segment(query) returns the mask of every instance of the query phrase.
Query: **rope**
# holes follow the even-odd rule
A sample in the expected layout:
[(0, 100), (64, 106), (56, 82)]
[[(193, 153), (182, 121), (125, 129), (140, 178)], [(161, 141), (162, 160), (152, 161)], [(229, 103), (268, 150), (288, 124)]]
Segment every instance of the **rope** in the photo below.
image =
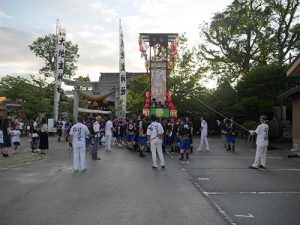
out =
[[(187, 92), (187, 90), (183, 88), (182, 90), (186, 93), (189, 94), (191, 94), (191, 98), (192, 97), (203, 105), (205, 106), (212, 111), (218, 114), (227, 119), (231, 119), (230, 118), (224, 115), (208, 105), (208, 104), (202, 101), (193, 94)], [(245, 127), (239, 124), (234, 121), (232, 122), (244, 130), (246, 130), (247, 132), (250, 130)], [(179, 86), (181, 86), (180, 84), (176, 83), (174, 79), (173, 80), (172, 79), (173, 83)]]
[(148, 84), (148, 85), (139, 96), (139, 97), (134, 100), (131, 105), (127, 107), (126, 111), (130, 109), (140, 98), (141, 100), (141, 97), (145, 94), (149, 87), (150, 87), (151, 83)]

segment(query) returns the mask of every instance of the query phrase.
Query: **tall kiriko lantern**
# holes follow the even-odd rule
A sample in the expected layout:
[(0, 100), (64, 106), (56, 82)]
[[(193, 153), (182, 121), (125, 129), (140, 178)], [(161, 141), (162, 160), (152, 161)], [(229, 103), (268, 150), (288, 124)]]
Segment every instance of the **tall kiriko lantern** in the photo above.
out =
[(168, 76), (173, 70), (176, 61), (177, 55), (177, 47), (179, 40), (178, 33), (140, 33), (139, 40), (139, 49), (141, 53), (141, 57), (145, 59), (145, 67), (148, 73), (150, 73), (151, 83), (151, 88), (146, 94), (146, 99), (143, 111), (143, 114), (147, 116), (151, 114), (154, 114), (159, 117), (163, 117), (167, 118), (172, 117), (177, 117), (177, 111), (172, 103), (171, 93), (168, 89)]

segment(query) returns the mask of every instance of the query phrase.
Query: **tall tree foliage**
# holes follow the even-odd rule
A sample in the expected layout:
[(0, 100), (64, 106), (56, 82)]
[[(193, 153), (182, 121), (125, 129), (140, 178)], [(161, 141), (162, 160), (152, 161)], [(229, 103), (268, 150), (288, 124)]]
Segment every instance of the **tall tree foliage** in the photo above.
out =
[(275, 64), (265, 66), (259, 66), (254, 69), (244, 76), (237, 84), (236, 89), (240, 100), (236, 103), (235, 107), (245, 118), (249, 118), (256, 119), (261, 114), (267, 114), (271, 116), (273, 111), (273, 107), (279, 104), (277, 96), (293, 87), (300, 84), (299, 80), (291, 79), (285, 76), (284, 72), (286, 67), (281, 65)]
[(299, 48), (300, 33), (299, 32), (299, 24), (297, 21), (298, 16), (296, 13), (299, 6), (299, 0), (265, 0), (261, 1), (253, 0), (236, 0), (222, 12), (216, 13), (210, 24), (205, 24), (201, 26), (200, 34), (203, 41), (199, 46), (198, 56), (207, 60), (207, 65), (212, 72), (211, 75), (218, 77), (219, 81), (226, 80), (230, 82), (234, 81), (250, 71), (254, 67), (261, 64), (276, 63), (283, 63), (287, 58), (288, 54), (294, 50)]
[(0, 80), (0, 95), (5, 96), (14, 100), (18, 99), (22, 99), (22, 107), (18, 111), (24, 113), (27, 117), (31, 117), (38, 114), (41, 111), (45, 112), (49, 112), (52, 108), (53, 100), (52, 101), (53, 86), (51, 92), (51, 86), (47, 84), (41, 79), (37, 79), (32, 76), (32, 82), (24, 78), (19, 76), (15, 77), (7, 75)]
[(300, 50), (300, 32), (299, 13), (299, 8), (300, 0), (265, 0), (267, 7), (269, 7), (272, 12), (270, 19), (270, 36), (269, 40), (270, 46), (272, 50), (273, 62), (284, 64), (288, 58), (289, 53), (293, 53)]
[(136, 114), (137, 115), (142, 114), (142, 112), (145, 102), (145, 92), (150, 90), (150, 77), (145, 75), (146, 76), (133, 76), (128, 85), (127, 100), (127, 110)]
[[(187, 39), (183, 34), (180, 38), (178, 49), (178, 56), (175, 68), (168, 78), (168, 87), (172, 94), (172, 100), (178, 111), (179, 115), (184, 115), (197, 113), (204, 106), (199, 102), (204, 100), (203, 98), (207, 89), (200, 84), (200, 80), (205, 70), (202, 66), (202, 62), (197, 60), (194, 48), (190, 49), (187, 44)], [(199, 101), (196, 99), (199, 98)]]
[[(37, 38), (30, 46), (29, 44), (29, 48), (36, 56), (41, 58), (45, 63), (44, 67), (40, 69), (40, 73), (46, 77), (52, 77), (54, 76), (56, 57), (56, 51), (57, 39), (56, 35), (52, 34), (45, 35), (47, 36)], [(79, 57), (78, 50), (79, 52), (78, 45), (73, 45), (71, 41), (67, 41), (66, 44), (65, 62), (64, 67), (64, 76), (70, 78), (75, 75), (75, 72), (77, 68), (76, 64), (78, 60)]]

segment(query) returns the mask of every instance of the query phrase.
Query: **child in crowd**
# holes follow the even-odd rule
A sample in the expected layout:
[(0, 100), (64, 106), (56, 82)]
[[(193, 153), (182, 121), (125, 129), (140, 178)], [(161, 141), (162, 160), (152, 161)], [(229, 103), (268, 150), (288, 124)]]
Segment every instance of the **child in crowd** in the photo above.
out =
[(10, 136), (11, 134), (11, 142), (13, 143), (14, 147), (14, 151), (15, 151), (14, 153), (18, 152), (17, 151), (18, 146), (20, 145), (21, 139), (21, 132), (19, 128), (19, 124), (16, 124), (14, 127), (13, 131), (12, 129)]

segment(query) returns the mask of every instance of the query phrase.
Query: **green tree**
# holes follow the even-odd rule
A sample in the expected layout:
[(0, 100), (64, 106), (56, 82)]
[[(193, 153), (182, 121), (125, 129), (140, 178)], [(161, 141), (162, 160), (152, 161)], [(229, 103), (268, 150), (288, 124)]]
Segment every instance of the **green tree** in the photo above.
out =
[(205, 41), (199, 45), (199, 57), (206, 59), (212, 72), (212, 76), (217, 76), (221, 81), (225, 79), (231, 82), (233, 81), (250, 70), (255, 62), (254, 59), (266, 61), (265, 57), (259, 57), (260, 51), (258, 42), (262, 39), (265, 28), (268, 23), (269, 10), (261, 8), (262, 3), (254, 0), (244, 1), (235, 0), (232, 4), (227, 7), (223, 12), (216, 13), (210, 24), (205, 24), (201, 26), (201, 38)]
[[(85, 77), (80, 75), (79, 77), (73, 79), (76, 81), (89, 82), (91, 82), (89, 75), (88, 75)], [(80, 89), (83, 90), (87, 90), (90, 88), (86, 86), (81, 86)]]
[(236, 103), (238, 99), (237, 92), (230, 84), (230, 83), (226, 80), (219, 84), (217, 88), (212, 91), (212, 92), (208, 97), (208, 104), (219, 113), (214, 115), (220, 118), (221, 116), (220, 114), (224, 115), (224, 116), (229, 117), (233, 115), (235, 115), (236, 111), (235, 110), (232, 106)]
[(18, 99), (22, 99), (22, 107), (18, 112), (24, 114), (28, 117), (32, 117), (42, 111), (45, 112), (50, 112), (52, 109), (52, 105), (51, 101), (53, 101), (51, 97), (49, 100), (49, 93), (54, 93), (50, 89), (51, 87), (42, 80), (44, 79), (36, 79), (31, 75), (32, 82), (24, 78), (19, 76), (15, 77), (7, 75), (0, 80), (0, 95), (5, 96), (14, 100)]
[(286, 76), (284, 72), (286, 67), (285, 66), (273, 64), (268, 66), (259, 66), (254, 69), (244, 76), (241, 79), (237, 84), (236, 88), (239, 98), (238, 102), (235, 106), (247, 119), (251, 119), (256, 120), (260, 114), (266, 114), (271, 116), (273, 111), (273, 107), (277, 105), (278, 101), (277, 96), (295, 86), (300, 84), (299, 80), (290, 79)]
[(293, 53), (294, 50), (299, 50), (300, 36), (297, 9), (299, 9), (299, 0), (265, 0), (261, 1), (253, 0), (236, 0), (223, 11), (216, 13), (209, 25), (207, 24), (202, 25), (200, 34), (203, 41), (199, 46), (199, 57), (204, 58), (207, 62), (207, 66), (210, 68), (212, 76), (217, 76), (219, 80), (227, 80), (231, 82), (246, 74), (253, 68), (258, 65), (272, 63), (284, 63), (287, 58), (288, 54)]
[(270, 30), (270, 36), (268, 36), (270, 49), (272, 49), (273, 62), (282, 64), (286, 62), (290, 53), (299, 51), (300, 47), (300, 34), (299, 13), (299, 8), (300, 0), (265, 0), (266, 5), (272, 12), (270, 19), (270, 24), (273, 24), (269, 26)]
[(208, 90), (200, 83), (200, 81), (204, 73), (205, 69), (202, 65), (202, 62), (197, 59), (195, 52), (195, 48), (189, 48), (187, 44), (187, 39), (184, 34), (180, 36), (180, 41), (178, 47), (178, 56), (176, 64), (173, 72), (168, 78), (168, 87), (172, 94), (172, 101), (177, 109), (179, 117), (181, 115), (191, 116), (197, 114), (207, 110), (203, 104), (201, 104), (205, 97)]
[(137, 115), (143, 114), (142, 113), (142, 112), (145, 102), (145, 97), (146, 99), (145, 93), (150, 90), (150, 77), (145, 75), (146, 76), (133, 76), (133, 78), (129, 81), (128, 85), (127, 100), (127, 110), (133, 112)]
[[(54, 76), (56, 57), (57, 36), (53, 34), (49, 34), (45, 36), (37, 38), (30, 46), (29, 44), (29, 48), (36, 56), (41, 58), (44, 62), (45, 63), (44, 67), (40, 69), (40, 73), (46, 77), (52, 77)], [(67, 41), (66, 44), (65, 62), (64, 67), (64, 76), (68, 78), (70, 78), (75, 75), (75, 72), (77, 68), (76, 64), (78, 60), (79, 57), (78, 50), (79, 52), (78, 45), (73, 45), (71, 41)]]

